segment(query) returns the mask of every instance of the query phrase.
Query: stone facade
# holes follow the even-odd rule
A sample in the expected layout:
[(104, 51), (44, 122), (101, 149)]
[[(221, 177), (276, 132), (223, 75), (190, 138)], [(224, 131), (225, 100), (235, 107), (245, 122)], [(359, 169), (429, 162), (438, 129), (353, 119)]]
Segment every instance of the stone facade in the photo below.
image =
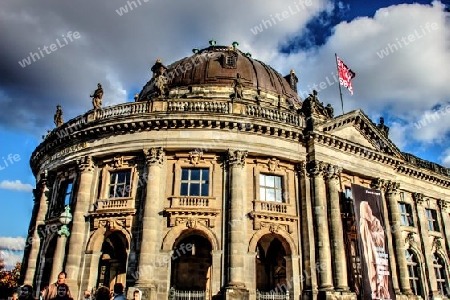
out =
[[(35, 204), (29, 235), (34, 240), (26, 246), (22, 281), (33, 284), (38, 290), (55, 281), (57, 272), (64, 270), (68, 273), (68, 283), (76, 299), (81, 299), (84, 290), (94, 290), (101, 285), (113, 286), (116, 281), (126, 285), (129, 299), (136, 288), (142, 292), (142, 299), (167, 299), (182, 292), (204, 293), (207, 299), (257, 299), (260, 294), (278, 291), (287, 299), (359, 299), (361, 276), (355, 219), (349, 192), (352, 183), (381, 190), (391, 264), (390, 269), (397, 299), (415, 299), (429, 297), (442, 300), (449, 296), (450, 202), (450, 170), (401, 152), (360, 109), (334, 118), (314, 94), (302, 102), (287, 81), (271, 68), (234, 49), (212, 46), (197, 53), (191, 58), (193, 66), (176, 77), (167, 87), (167, 93), (152, 93), (151, 79), (134, 102), (90, 111), (63, 124), (49, 134), (31, 156), (31, 167), (36, 177)], [(70, 234), (60, 231), (59, 215), (68, 204), (74, 217), (69, 226)], [(234, 97), (232, 83), (237, 73), (242, 73), (242, 97)], [(167, 69), (178, 70), (186, 59)]]

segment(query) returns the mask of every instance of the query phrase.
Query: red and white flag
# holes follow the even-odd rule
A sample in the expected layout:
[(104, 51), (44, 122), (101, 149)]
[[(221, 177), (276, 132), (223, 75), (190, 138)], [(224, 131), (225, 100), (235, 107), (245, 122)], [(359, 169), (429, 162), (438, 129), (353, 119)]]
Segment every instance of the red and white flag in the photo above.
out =
[(337, 61), (339, 76), (340, 85), (346, 86), (352, 95), (353, 95), (353, 90), (352, 86), (351, 81), (355, 76), (356, 74), (350, 69), (346, 66), (340, 58), (336, 56), (337, 60)]

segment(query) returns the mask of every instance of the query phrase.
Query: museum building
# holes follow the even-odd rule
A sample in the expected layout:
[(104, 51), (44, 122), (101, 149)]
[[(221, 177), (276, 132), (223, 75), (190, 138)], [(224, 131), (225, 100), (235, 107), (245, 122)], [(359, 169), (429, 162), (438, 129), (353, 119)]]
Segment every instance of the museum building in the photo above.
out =
[[(236, 42), (231, 46), (218, 46), (211, 40), (208, 48), (193, 50), (193, 55), (166, 66), (158, 59), (151, 69), (152, 75), (134, 101), (108, 107), (101, 107), (102, 93), (101, 84), (93, 96), (94, 109), (63, 123), (60, 106), (55, 117), (56, 128), (46, 135), (33, 153), (30, 162), (36, 181), (33, 211), (23, 263), (22, 282), (33, 285), (37, 291), (56, 281), (58, 273), (63, 270), (67, 273), (67, 282), (76, 300), (83, 298), (84, 291), (93, 291), (103, 285), (111, 287), (118, 282), (124, 283), (129, 300), (137, 288), (145, 299), (450, 299), (450, 169), (401, 151), (389, 140), (389, 129), (381, 119), (377, 125), (360, 109), (335, 117), (332, 106), (323, 104), (315, 91), (303, 100), (297, 93), (298, 79), (294, 70), (284, 76), (266, 64), (241, 51)], [(358, 199), (355, 187), (363, 189), (368, 196), (380, 196), (374, 200)]]

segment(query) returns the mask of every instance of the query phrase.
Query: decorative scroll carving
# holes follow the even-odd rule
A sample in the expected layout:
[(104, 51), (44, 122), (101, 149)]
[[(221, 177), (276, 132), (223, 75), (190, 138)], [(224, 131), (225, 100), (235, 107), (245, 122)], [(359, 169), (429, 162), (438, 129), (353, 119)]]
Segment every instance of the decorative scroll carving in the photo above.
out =
[(132, 221), (128, 218), (110, 218), (106, 219), (97, 219), (94, 223), (94, 228), (96, 229), (102, 227), (107, 231), (124, 228), (125, 229), (130, 228), (131, 223), (129, 222)]
[(378, 178), (373, 180), (372, 179), (371, 186), (372, 188), (381, 190), (381, 191), (389, 194), (392, 193), (396, 193), (400, 186), (400, 183), (389, 180), (385, 180)]
[(388, 180), (385, 185), (386, 193), (396, 193), (400, 186), (400, 183), (395, 182)]
[(415, 239), (415, 234), (413, 232), (409, 232), (405, 240), (405, 245), (409, 245), (413, 247), (417, 247), (417, 243)]
[(196, 165), (203, 159), (203, 152), (194, 151), (190, 151), (192, 152), (189, 152), (189, 160), (191, 164)]
[(412, 196), (414, 201), (419, 205), (423, 205), (424, 201), (424, 198), (422, 193), (413, 193)]
[(307, 165), (305, 161), (303, 161), (295, 165), (295, 169), (299, 175), (301, 177), (305, 177), (305, 176), (309, 177), (309, 173), (307, 171)]
[(273, 172), (277, 169), (279, 169), (279, 162), (280, 162), (279, 160), (275, 158), (271, 158), (267, 163), (269, 171), (272, 172)]
[(147, 165), (151, 166), (158, 165), (162, 165), (165, 157), (165, 154), (162, 147), (158, 147), (160, 148), (156, 148), (144, 149), (144, 153), (146, 158), (146, 161)]
[(77, 164), (80, 171), (83, 172), (92, 172), (94, 169), (94, 164), (91, 156), (85, 156), (77, 160)]
[(248, 154), (248, 151), (234, 150), (228, 150), (228, 161), (229, 165), (234, 165), (244, 167), (245, 165), (245, 160)]

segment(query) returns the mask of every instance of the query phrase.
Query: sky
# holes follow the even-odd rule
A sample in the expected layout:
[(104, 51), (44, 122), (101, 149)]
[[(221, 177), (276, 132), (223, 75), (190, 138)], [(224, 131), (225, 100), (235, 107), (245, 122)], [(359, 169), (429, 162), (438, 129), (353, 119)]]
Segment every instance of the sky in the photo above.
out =
[(54, 128), (53, 117), (58, 103), (62, 106), (65, 122), (84, 113), (92, 108), (90, 96), (100, 82), (104, 88), (103, 107), (133, 100), (151, 76), (150, 68), (158, 57), (167, 65), (192, 53), (191, 49), (208, 47), (208, 40), (215, 39), (218, 45), (229, 45), (236, 40), (241, 51), (251, 53), (253, 58), (266, 62), (285, 76), (293, 68), (299, 78), (298, 91), (303, 100), (315, 88), (321, 101), (332, 104), (336, 115), (342, 114), (336, 75), (335, 52), (357, 75), (352, 81), (354, 92), (353, 96), (343, 87), (344, 112), (361, 108), (376, 124), (381, 116), (390, 128), (389, 136), (399, 149), (445, 166), (450, 167), (450, 34), (449, 1), (383, 1), (277, 0), (216, 1), (204, 0), (174, 1), (139, 0), (77, 1), (49, 1), (2, 0), (0, 7), (0, 159), (0, 250), (9, 268), (21, 257), (33, 206), (32, 190), (36, 183), (29, 166), (29, 158), (45, 133)]

